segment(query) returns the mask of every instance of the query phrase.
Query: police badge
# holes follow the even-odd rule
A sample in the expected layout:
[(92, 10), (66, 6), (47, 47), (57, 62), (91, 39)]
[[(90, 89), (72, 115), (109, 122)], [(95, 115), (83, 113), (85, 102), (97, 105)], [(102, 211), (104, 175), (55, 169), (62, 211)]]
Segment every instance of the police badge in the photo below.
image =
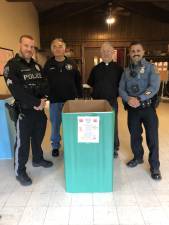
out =
[(140, 70), (140, 74), (143, 74), (145, 70), (145, 67), (141, 67)]
[(35, 67), (37, 71), (40, 71), (40, 68), (38, 64), (35, 64)]
[(70, 70), (69, 71), (73, 69), (73, 66), (70, 64), (66, 64), (65, 66), (66, 70)]

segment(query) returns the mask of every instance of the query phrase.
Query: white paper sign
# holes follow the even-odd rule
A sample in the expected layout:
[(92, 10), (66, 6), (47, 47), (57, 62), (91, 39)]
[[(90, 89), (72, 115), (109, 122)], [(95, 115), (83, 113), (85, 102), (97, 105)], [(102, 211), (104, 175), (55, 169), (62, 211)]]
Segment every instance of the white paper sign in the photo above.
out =
[(99, 116), (78, 116), (78, 143), (99, 143), (99, 120), (100, 120)]

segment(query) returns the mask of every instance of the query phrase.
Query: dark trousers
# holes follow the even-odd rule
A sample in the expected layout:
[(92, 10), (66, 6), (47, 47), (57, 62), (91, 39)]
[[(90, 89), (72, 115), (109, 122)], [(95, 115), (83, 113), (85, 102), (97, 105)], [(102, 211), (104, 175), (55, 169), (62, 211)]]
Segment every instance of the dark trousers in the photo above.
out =
[(158, 118), (155, 110), (152, 106), (147, 108), (141, 109), (137, 109), (129, 108), (128, 111), (128, 126), (131, 137), (131, 148), (135, 159), (142, 159), (144, 154), (144, 150), (142, 144), (142, 134), (143, 130), (142, 125), (143, 124), (145, 129), (147, 146), (148, 146), (149, 150), (149, 161), (151, 169), (159, 169), (160, 164), (159, 159), (159, 151), (158, 130)]
[(116, 101), (114, 102), (109, 102), (113, 108), (115, 112), (115, 120), (114, 135), (114, 149), (116, 152), (119, 148), (120, 142), (119, 143), (118, 130), (118, 102)]
[(35, 162), (38, 162), (43, 159), (43, 152), (41, 146), (45, 133), (46, 128), (47, 118), (44, 112), (45, 111), (39, 111), (31, 110), (27, 111), (23, 111), (23, 113), (19, 115), (18, 119), (16, 123), (16, 140), (14, 150), (15, 148), (15, 159), (14, 163), (16, 176), (26, 171), (26, 164), (28, 160), (29, 156), (29, 152), (30, 146), (31, 143), (32, 151), (32, 155), (33, 159), (31, 159)]

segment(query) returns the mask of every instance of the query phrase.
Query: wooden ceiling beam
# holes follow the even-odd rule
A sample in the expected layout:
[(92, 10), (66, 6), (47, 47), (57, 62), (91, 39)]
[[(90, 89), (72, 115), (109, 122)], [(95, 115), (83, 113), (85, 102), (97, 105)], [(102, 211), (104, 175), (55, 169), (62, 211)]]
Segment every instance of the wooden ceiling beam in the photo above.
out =
[(62, 21), (73, 16), (79, 15), (93, 9), (98, 7), (105, 3), (106, 3), (110, 0), (97, 0), (97, 4), (95, 0), (93, 4), (89, 3), (87, 5), (87, 3), (82, 5), (82, 4), (73, 3), (69, 5), (65, 4), (59, 6), (51, 9), (51, 10), (46, 11), (39, 14), (40, 18), (40, 24), (45, 24), (51, 22), (49, 23), (54, 23)]
[(140, 15), (157, 20), (160, 22), (162, 22), (169, 23), (169, 12), (166, 10), (162, 10), (164, 9), (160, 8), (153, 4), (153, 2), (145, 3), (140, 1), (140, 2), (136, 0), (137, 1), (134, 5), (131, 1), (120, 1), (120, 5), (125, 8), (134, 13), (140, 14)]
[[(128, 1), (120, 0), (66, 0), (43, 0), (43, 4), (42, 5), (42, 0), (6, 0), (9, 2), (32, 2), (36, 7), (39, 11), (40, 18), (40, 22), (42, 23), (58, 21), (77, 15), (84, 13), (93, 8), (93, 9), (105, 3), (107, 3), (111, 1), (117, 4), (122, 6), (128, 10), (135, 13), (151, 18), (157, 20), (161, 22), (165, 22), (169, 23), (169, 14), (167, 10), (168, 8), (157, 6), (159, 5), (161, 1), (161, 4), (165, 2), (169, 4), (169, 1), (159, 0), (126, 0)], [(47, 4), (46, 9), (45, 11), (45, 4)], [(155, 2), (158, 3), (158, 4), (155, 4)]]

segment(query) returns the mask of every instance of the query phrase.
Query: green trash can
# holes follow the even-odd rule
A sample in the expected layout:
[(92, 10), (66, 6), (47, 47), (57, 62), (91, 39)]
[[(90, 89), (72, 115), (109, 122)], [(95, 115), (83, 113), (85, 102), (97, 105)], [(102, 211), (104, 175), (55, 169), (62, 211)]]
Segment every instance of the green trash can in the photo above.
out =
[(113, 192), (113, 162), (114, 140), (114, 111), (107, 101), (103, 100), (71, 100), (66, 102), (63, 108), (62, 115), (63, 136), (64, 150), (64, 161), (65, 179), (66, 191), (74, 193), (105, 192)]

